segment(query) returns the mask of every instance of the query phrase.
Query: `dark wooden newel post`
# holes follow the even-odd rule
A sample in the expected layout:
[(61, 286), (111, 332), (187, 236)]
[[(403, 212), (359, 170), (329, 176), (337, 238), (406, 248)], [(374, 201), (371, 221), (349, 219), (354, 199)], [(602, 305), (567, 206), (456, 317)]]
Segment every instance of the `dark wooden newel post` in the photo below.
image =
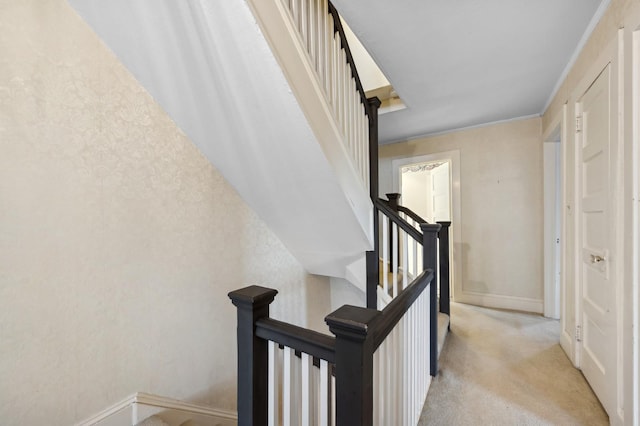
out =
[[(381, 102), (377, 97), (367, 99), (367, 111), (369, 122), (369, 174), (370, 196), (372, 200), (377, 200), (379, 196), (378, 151), (378, 112)], [(377, 288), (379, 281), (379, 224), (377, 207), (373, 206), (373, 223), (374, 251), (366, 251), (367, 288), (366, 295), (368, 308), (377, 309)]]
[[(389, 261), (389, 272), (394, 272), (394, 268), (392, 260), (394, 251), (400, 254), (400, 238), (398, 238), (396, 247), (394, 247), (393, 242), (393, 226), (389, 226), (388, 231), (388, 241), (390, 258)], [(398, 206), (400, 205), (400, 201), (401, 193), (387, 193), (388, 205), (394, 212), (398, 213)], [(393, 283), (393, 285), (397, 285), (397, 283)]]
[(425, 270), (429, 269), (433, 270), (433, 278), (430, 284), (430, 348), (430, 373), (434, 378), (437, 374), (438, 369), (437, 356), (437, 346), (438, 342), (437, 331), (437, 293), (436, 289), (437, 281), (437, 235), (442, 226), (438, 224), (428, 224), (424, 223), (420, 224), (423, 234), (423, 266)]
[(440, 287), (440, 312), (450, 315), (450, 260), (449, 255), (450, 251), (449, 246), (449, 231), (451, 222), (436, 222), (442, 226), (438, 234), (439, 246), (439, 265)]
[(268, 344), (266, 340), (257, 337), (255, 333), (255, 324), (258, 319), (269, 317), (269, 306), (277, 294), (276, 290), (253, 285), (227, 294), (237, 308), (237, 333), (238, 387), (237, 394), (238, 426), (250, 426), (267, 425), (268, 405)]
[(400, 201), (401, 194), (399, 193), (387, 193), (386, 195), (389, 202), (389, 206), (393, 211), (398, 212), (398, 208)]
[(324, 318), (331, 331), (336, 337), (336, 416), (337, 426), (363, 426), (373, 424), (373, 354), (374, 350), (373, 333), (373, 327), (381, 314), (377, 310), (345, 305)]

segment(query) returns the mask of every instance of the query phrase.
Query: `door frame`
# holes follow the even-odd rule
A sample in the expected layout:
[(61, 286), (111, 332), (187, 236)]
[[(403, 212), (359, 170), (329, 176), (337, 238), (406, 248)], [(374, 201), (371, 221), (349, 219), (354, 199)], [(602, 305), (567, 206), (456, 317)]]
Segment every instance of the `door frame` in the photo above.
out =
[[(611, 139), (609, 148), (610, 200), (613, 200), (609, 220), (619, 224), (612, 229), (614, 238), (610, 251), (610, 259), (611, 282), (616, 288), (616, 370), (614, 374), (616, 382), (613, 412), (609, 414), (611, 423), (619, 423), (612, 416), (623, 417), (622, 403), (623, 365), (622, 361), (623, 349), (622, 297), (624, 288), (621, 281), (624, 262), (619, 259), (623, 254), (620, 230), (623, 222), (622, 197), (622, 149), (623, 139), (621, 135), (622, 127), (620, 109), (624, 96), (621, 80), (621, 65), (623, 60), (621, 51), (622, 35), (621, 29), (589, 68), (573, 92), (570, 101), (573, 106), (573, 119), (577, 116), (580, 100), (600, 75), (607, 65), (611, 64), (611, 86), (610, 95), (612, 99), (611, 106), (613, 110), (610, 115), (619, 119), (611, 123)], [(574, 139), (574, 177), (575, 189), (574, 193), (575, 217), (574, 247), (573, 258), (576, 287), (575, 325), (582, 328), (583, 313), (582, 298), (583, 291), (582, 268), (582, 196), (582, 178), (580, 174), (582, 170), (581, 138), (572, 128)], [(582, 344), (578, 341), (574, 341), (574, 364), (580, 369), (582, 361)]]
[[(567, 304), (576, 305), (577, 301), (575, 285), (571, 293), (568, 288), (568, 271), (571, 264), (571, 253), (569, 253), (569, 239), (568, 224), (573, 213), (572, 208), (575, 204), (575, 199), (569, 199), (568, 182), (569, 161), (568, 154), (571, 139), (569, 137), (568, 105), (565, 101), (560, 111), (547, 126), (543, 134), (542, 141), (549, 141), (560, 136), (560, 198), (559, 202), (560, 220), (558, 224), (560, 228), (560, 315), (560, 344), (571, 361), (575, 366), (575, 311), (573, 317), (568, 314)], [(545, 281), (545, 292), (547, 291), (546, 280)], [(569, 301), (569, 294), (573, 296)], [(545, 246), (545, 257), (547, 255)]]
[(451, 293), (451, 298), (456, 302), (456, 296), (462, 294), (462, 261), (460, 257), (462, 252), (462, 228), (460, 186), (460, 150), (448, 151), (424, 155), (415, 156), (392, 160), (393, 191), (400, 192), (400, 169), (405, 166), (412, 164), (424, 163), (442, 161), (448, 161), (450, 165), (449, 173), (450, 177), (451, 218), (452, 242), (450, 246), (453, 264), (451, 268), (452, 276), (450, 289)]
[(631, 383), (625, 387), (626, 394), (625, 405), (631, 407), (630, 413), (625, 413), (625, 423), (640, 425), (640, 253), (640, 8), (633, 16), (629, 16), (625, 32), (625, 53), (629, 58), (630, 66), (625, 69), (625, 81), (629, 81), (630, 91), (630, 98), (625, 103), (625, 131), (630, 139), (626, 156), (631, 159), (631, 166), (628, 174), (630, 193), (627, 198), (631, 204), (630, 209), (630, 221), (624, 224), (632, 229), (632, 237), (628, 248), (629, 252), (626, 261), (628, 268), (627, 273), (632, 296), (625, 308), (631, 311), (624, 321), (630, 321), (632, 333), (626, 340), (625, 353), (632, 353), (631, 361), (625, 364), (625, 368), (632, 372), (625, 377), (631, 376)]
[(563, 124), (561, 121), (543, 141), (544, 197), (544, 303), (543, 313), (546, 318), (561, 319), (561, 279), (558, 273), (562, 271), (562, 249), (564, 242), (562, 220), (562, 209), (563, 165)]

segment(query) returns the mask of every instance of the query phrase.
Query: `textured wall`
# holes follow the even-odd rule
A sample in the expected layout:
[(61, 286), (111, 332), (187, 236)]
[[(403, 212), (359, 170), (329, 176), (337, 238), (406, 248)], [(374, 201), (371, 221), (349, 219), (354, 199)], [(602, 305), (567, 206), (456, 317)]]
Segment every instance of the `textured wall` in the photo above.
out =
[(542, 247), (543, 235), (542, 150), (539, 118), (494, 125), (383, 146), (380, 150), (380, 167), (381, 193), (388, 192), (393, 188), (392, 160), (455, 150), (460, 150), (460, 186), (462, 222), (461, 226), (462, 246), (456, 248), (462, 260), (462, 290), (482, 295), (526, 299), (534, 304), (541, 301), (543, 293), (543, 270)]
[[(573, 341), (578, 318), (582, 315), (575, 301), (580, 292), (579, 283), (579, 271), (574, 260), (583, 254), (577, 244), (578, 212), (579, 206), (575, 201), (579, 190), (576, 178), (576, 142), (573, 125), (576, 113), (576, 103), (585, 91), (585, 85), (590, 84), (604, 67), (599, 61), (604, 54), (607, 61), (620, 46), (618, 37), (620, 28), (625, 30), (622, 42), (623, 52), (618, 51), (617, 77), (621, 77), (622, 91), (612, 91), (612, 103), (622, 107), (622, 127), (621, 138), (615, 142), (613, 152), (620, 152), (613, 175), (614, 179), (619, 174), (620, 181), (617, 186), (622, 204), (617, 206), (623, 213), (615, 218), (619, 245), (611, 259), (617, 274), (616, 284), (618, 291), (617, 309), (619, 313), (618, 348), (621, 359), (617, 364), (620, 390), (618, 403), (625, 407), (623, 416), (620, 412), (617, 421), (626, 424), (633, 424), (631, 407), (639, 404), (640, 396), (633, 391), (633, 359), (637, 363), (639, 353), (633, 353), (633, 314), (637, 315), (637, 302), (632, 302), (633, 286), (639, 284), (633, 282), (633, 268), (638, 262), (638, 253), (632, 248), (632, 202), (637, 200), (632, 191), (634, 184), (632, 170), (638, 168), (637, 160), (633, 163), (633, 147), (632, 125), (638, 113), (631, 100), (634, 96), (632, 62), (637, 59), (632, 53), (632, 32), (637, 32), (640, 27), (640, 0), (613, 0), (594, 30), (543, 116), (543, 133), (550, 133), (563, 122), (563, 108), (566, 103), (567, 120), (564, 141), (566, 154), (562, 166), (565, 171), (564, 199), (562, 200), (565, 224), (564, 247), (564, 317), (562, 323), (566, 346), (572, 346), (569, 350), (569, 356), (575, 360), (571, 349), (580, 350)], [(637, 369), (635, 381), (640, 382)], [(640, 421), (636, 410), (635, 422)]]
[(0, 230), (0, 418), (3, 425), (67, 425), (83, 419), (137, 391), (202, 402), (220, 408), (235, 409), (235, 310), (225, 294), (231, 290), (254, 282), (280, 289), (274, 308), (276, 317), (319, 328), (331, 304), (328, 279), (307, 275), (300, 265), (87, 27), (63, 0), (0, 2)]

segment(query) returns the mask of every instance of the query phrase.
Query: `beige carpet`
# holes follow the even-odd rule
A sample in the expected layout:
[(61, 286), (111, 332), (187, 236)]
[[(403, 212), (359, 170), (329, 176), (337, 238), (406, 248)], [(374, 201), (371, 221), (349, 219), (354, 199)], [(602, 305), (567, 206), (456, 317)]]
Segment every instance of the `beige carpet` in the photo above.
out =
[(452, 303), (451, 329), (440, 358), (439, 374), (432, 382), (419, 425), (608, 425), (608, 417), (580, 372), (573, 367), (559, 345), (559, 322), (538, 316), (521, 313), (508, 312)]

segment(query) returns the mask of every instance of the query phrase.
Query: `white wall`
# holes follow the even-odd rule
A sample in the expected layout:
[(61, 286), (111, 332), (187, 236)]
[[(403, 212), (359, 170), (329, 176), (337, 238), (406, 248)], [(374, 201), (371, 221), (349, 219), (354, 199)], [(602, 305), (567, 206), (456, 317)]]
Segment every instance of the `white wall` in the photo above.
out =
[(426, 220), (428, 220), (432, 214), (431, 189), (431, 173), (427, 170), (412, 172), (403, 172), (401, 178), (401, 189), (400, 191), (402, 195), (400, 200), (400, 204), (409, 208)]
[(63, 0), (25, 0), (0, 4), (0, 230), (0, 422), (4, 425), (67, 425), (83, 419), (135, 392), (147, 392), (226, 409), (236, 409), (235, 311), (226, 293), (242, 286), (255, 283), (280, 289), (272, 312), (281, 319), (321, 329), (331, 301), (327, 279), (307, 274), (280, 242)]
[(461, 232), (462, 244), (455, 248), (462, 260), (462, 291), (455, 294), (457, 300), (492, 306), (541, 312), (543, 292), (542, 225), (542, 142), (539, 118), (534, 118), (381, 146), (380, 151), (380, 192), (385, 193), (393, 190), (392, 160), (455, 150), (460, 150)]

